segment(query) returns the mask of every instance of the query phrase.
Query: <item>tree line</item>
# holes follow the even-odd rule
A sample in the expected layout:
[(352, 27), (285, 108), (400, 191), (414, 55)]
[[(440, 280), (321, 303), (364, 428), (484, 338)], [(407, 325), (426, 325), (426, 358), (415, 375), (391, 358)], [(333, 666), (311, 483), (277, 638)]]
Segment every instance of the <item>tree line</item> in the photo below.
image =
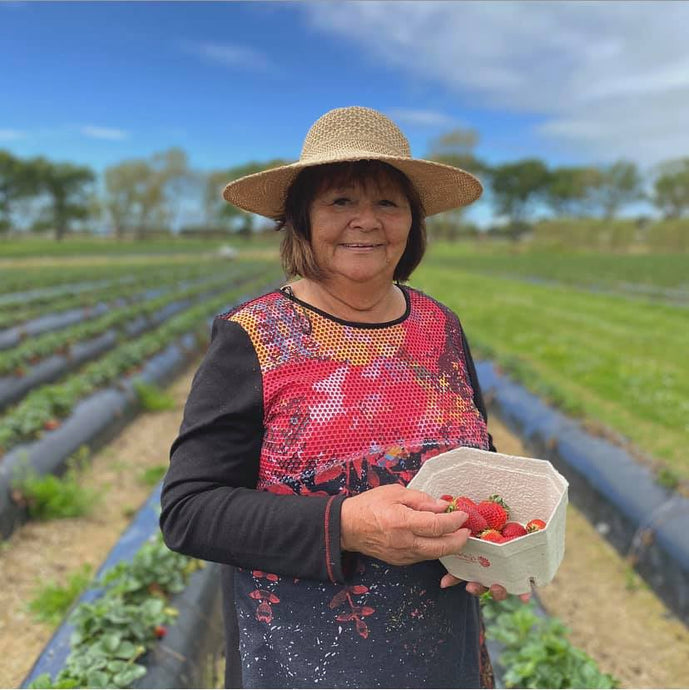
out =
[[(199, 171), (190, 168), (187, 154), (180, 148), (172, 148), (145, 158), (129, 159), (106, 168), (100, 177), (89, 167), (66, 162), (54, 162), (42, 157), (22, 159), (0, 149), (0, 234), (18, 228), (36, 231), (52, 229), (59, 241), (72, 229), (90, 229), (99, 224), (109, 227), (117, 238), (128, 236), (140, 239), (156, 231), (183, 230), (252, 233), (255, 218), (222, 201), (220, 194), (223, 185), (232, 179), (290, 162), (282, 159), (260, 162), (255, 161), (223, 170)], [(551, 167), (536, 157), (491, 166), (475, 154), (479, 136), (474, 130), (453, 129), (431, 141), (427, 158), (460, 167), (478, 175), (487, 187), (489, 200), (495, 213), (516, 233), (528, 226), (536, 209), (546, 209), (553, 218), (602, 218), (611, 221), (633, 202), (644, 201), (653, 205), (664, 218), (678, 218), (689, 215), (689, 157), (664, 162), (644, 175), (634, 162), (622, 160), (603, 166), (573, 166)], [(461, 218), (460, 211), (444, 214), (435, 220), (436, 231), (442, 233), (444, 227), (457, 226)]]

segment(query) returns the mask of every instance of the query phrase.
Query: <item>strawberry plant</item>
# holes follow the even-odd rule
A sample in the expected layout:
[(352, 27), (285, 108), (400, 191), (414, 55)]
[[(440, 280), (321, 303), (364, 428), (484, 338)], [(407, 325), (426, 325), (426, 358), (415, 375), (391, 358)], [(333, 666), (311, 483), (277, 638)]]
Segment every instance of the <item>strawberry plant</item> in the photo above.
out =
[(489, 596), (484, 595), (481, 602), (486, 625), (486, 633), (489, 639), (493, 639), (502, 644), (504, 649), (497, 662), (504, 668), (503, 680), (506, 688), (615, 688), (620, 685), (616, 679), (600, 670), (595, 661), (583, 651), (573, 646), (567, 638), (569, 630), (556, 618), (541, 619), (536, 613), (533, 601), (525, 604), (515, 597), (498, 603)]
[(53, 680), (48, 673), (39, 676), (30, 684), (29, 688), (126, 688), (146, 673), (146, 667), (141, 662), (145, 654), (167, 631), (167, 627), (174, 622), (177, 611), (169, 606), (169, 597), (184, 590), (191, 573), (203, 566), (201, 562), (169, 551), (163, 543), (161, 535), (157, 535), (144, 545), (130, 562), (122, 562), (107, 572), (95, 585), (103, 588), (103, 595), (92, 603), (80, 603), (69, 618), (75, 629), (70, 639), (71, 649), (64, 666)]

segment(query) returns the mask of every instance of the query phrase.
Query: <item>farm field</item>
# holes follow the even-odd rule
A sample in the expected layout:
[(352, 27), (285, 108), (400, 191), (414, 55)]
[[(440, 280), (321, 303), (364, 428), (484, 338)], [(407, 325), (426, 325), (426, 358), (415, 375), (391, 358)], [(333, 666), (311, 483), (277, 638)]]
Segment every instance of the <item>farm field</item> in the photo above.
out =
[[(459, 247), (435, 245), (413, 277), (412, 284), (448, 304), (460, 317), (477, 359), (488, 357), (528, 388), (572, 415), (581, 418), (590, 430), (632, 447), (637, 456), (651, 463), (667, 479), (689, 483), (689, 461), (684, 450), (688, 436), (689, 400), (689, 304), (639, 297), (638, 291), (627, 289), (627, 294), (604, 294), (593, 289), (604, 275), (606, 284), (620, 291), (632, 275), (632, 262), (644, 288), (686, 288), (687, 256), (646, 255), (642, 256), (532, 255), (528, 253), (512, 256)], [(560, 281), (546, 284), (535, 280), (555, 277)]]
[[(141, 398), (144, 411), (114, 439), (90, 457), (77, 482), (100, 498), (83, 514), (63, 519), (31, 520), (0, 542), (0, 579), (7, 584), (0, 598), (0, 657), (13, 660), (0, 668), (0, 688), (20, 683), (56, 625), (36, 620), (27, 605), (48, 582), (64, 585), (88, 564), (93, 573), (166, 468), (169, 445), (178, 430), (184, 401), (208, 332), (207, 318), (281, 279), (276, 243), (270, 241), (241, 245), (238, 259), (220, 259), (214, 243), (187, 242), (179, 252), (149, 241), (140, 253), (104, 251), (104, 244), (86, 239), (51, 255), (50, 246), (14, 247), (14, 259), (0, 252), (0, 463), (16, 446), (51, 438), (80, 402), (104, 388), (120, 389), (150, 361), (184, 334), (194, 333), (197, 355), (169, 388), (171, 398), (156, 390)], [(459, 313), (477, 359), (489, 358), (529, 388), (581, 420), (590, 429), (631, 447), (640, 459), (689, 483), (689, 463), (683, 455), (689, 408), (689, 366), (683, 353), (689, 350), (689, 301), (684, 256), (660, 255), (613, 256), (516, 251), (508, 245), (433, 245), (410, 283), (444, 302)], [(688, 672), (689, 633), (579, 512), (569, 506), (566, 560), (555, 581), (544, 590), (541, 599), (547, 610), (571, 628), (571, 640), (625, 687), (681, 687)], [(493, 418), (490, 427), (501, 452), (525, 454), (518, 440)], [(36, 383), (10, 404), (2, 404), (3, 388), (34, 379)], [(605, 621), (618, 620), (624, 631), (609, 635)], [(657, 655), (657, 643), (664, 649), (662, 660)]]

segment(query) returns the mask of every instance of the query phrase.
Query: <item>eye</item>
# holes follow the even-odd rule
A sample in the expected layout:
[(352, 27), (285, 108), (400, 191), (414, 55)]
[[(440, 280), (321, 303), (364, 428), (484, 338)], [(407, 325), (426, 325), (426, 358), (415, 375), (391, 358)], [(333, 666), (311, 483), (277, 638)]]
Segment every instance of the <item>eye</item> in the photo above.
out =
[(338, 197), (333, 200), (332, 204), (336, 206), (344, 206), (351, 201), (348, 197)]
[(396, 207), (398, 204), (394, 201), (390, 199), (383, 199), (378, 203), (382, 206), (387, 207)]

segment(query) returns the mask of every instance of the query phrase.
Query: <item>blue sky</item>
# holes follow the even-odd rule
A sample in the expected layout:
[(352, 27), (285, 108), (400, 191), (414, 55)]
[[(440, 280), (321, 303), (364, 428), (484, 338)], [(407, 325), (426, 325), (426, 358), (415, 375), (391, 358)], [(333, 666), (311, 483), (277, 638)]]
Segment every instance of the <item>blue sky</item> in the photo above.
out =
[(186, 149), (193, 167), (210, 170), (273, 157), (297, 158), (305, 132), (316, 118), (331, 108), (356, 104), (380, 109), (398, 122), (409, 138), (415, 156), (424, 156), (433, 137), (456, 126), (476, 128), (481, 138), (477, 153), (491, 163), (538, 155), (550, 164), (605, 163), (625, 156), (648, 169), (663, 159), (689, 154), (689, 51), (685, 28), (689, 25), (689, 3), (506, 2), (206, 3), (202, 2), (36, 3), (0, 3), (0, 146), (20, 156), (41, 155), (90, 165), (98, 170), (127, 158), (146, 156), (174, 145)]

